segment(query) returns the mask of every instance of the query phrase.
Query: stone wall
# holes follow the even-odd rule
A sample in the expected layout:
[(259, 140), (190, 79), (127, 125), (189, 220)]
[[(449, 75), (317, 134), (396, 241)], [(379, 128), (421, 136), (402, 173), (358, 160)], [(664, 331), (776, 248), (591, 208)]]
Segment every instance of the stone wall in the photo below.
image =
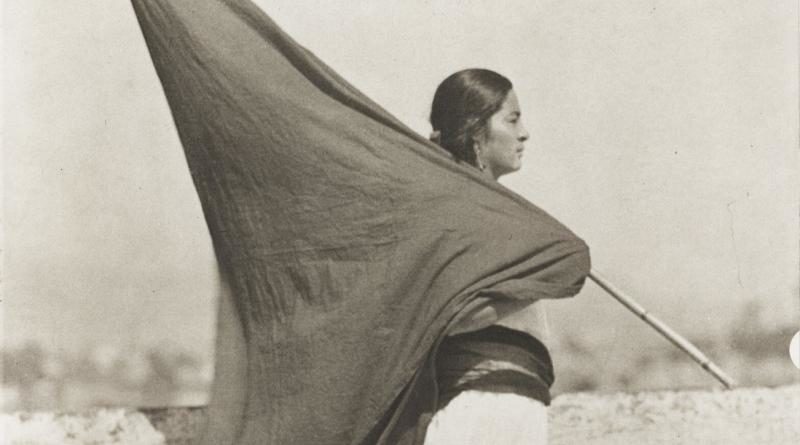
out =
[[(555, 445), (580, 444), (703, 444), (707, 445), (766, 444), (795, 444), (800, 436), (800, 384), (772, 389), (758, 388), (742, 388), (731, 391), (672, 391), (610, 394), (584, 393), (567, 394), (556, 397), (550, 411), (550, 444)], [(2, 443), (11, 445), (112, 444), (182, 445), (190, 443), (201, 427), (205, 414), (203, 408), (164, 408), (143, 410), (103, 409), (78, 414), (20, 413), (2, 415)]]

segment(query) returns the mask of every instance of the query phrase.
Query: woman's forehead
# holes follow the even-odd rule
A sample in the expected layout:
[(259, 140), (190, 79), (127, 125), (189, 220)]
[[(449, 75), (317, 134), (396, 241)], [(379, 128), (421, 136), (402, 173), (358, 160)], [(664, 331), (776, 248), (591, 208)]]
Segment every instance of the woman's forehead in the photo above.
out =
[(518, 99), (513, 89), (508, 92), (505, 100), (502, 105), (500, 111), (506, 114), (512, 113), (517, 112), (515, 113), (520, 113), (520, 108), (519, 104)]
[(503, 105), (500, 109), (508, 113), (515, 112), (519, 113), (519, 99), (517, 99), (517, 93), (514, 92), (514, 90), (509, 90), (505, 101), (503, 101)]

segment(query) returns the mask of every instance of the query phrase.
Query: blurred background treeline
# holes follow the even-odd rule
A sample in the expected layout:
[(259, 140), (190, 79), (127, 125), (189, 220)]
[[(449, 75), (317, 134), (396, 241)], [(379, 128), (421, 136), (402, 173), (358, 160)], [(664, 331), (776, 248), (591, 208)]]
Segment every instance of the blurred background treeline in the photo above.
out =
[[(71, 352), (49, 350), (45, 345), (32, 341), (15, 348), (7, 348), (2, 351), (2, 411), (31, 410), (77, 410), (106, 406), (193, 406), (207, 403), (208, 391), (213, 374), (213, 362), (210, 354), (200, 354), (174, 344), (162, 343), (145, 346), (130, 344), (126, 346), (97, 343), (90, 347)], [(609, 353), (609, 345), (595, 337), (571, 333), (556, 335), (552, 346), (557, 369), (556, 393), (583, 391), (633, 391), (637, 390), (718, 387), (717, 383), (675, 346), (643, 329), (633, 334), (643, 338), (642, 348), (627, 348), (627, 353)], [(723, 335), (692, 338), (692, 342), (745, 386), (776, 386), (800, 381), (800, 374), (788, 359), (788, 344), (796, 328), (790, 325), (774, 325), (764, 321), (760, 303), (752, 302), (743, 309), (738, 319), (731, 323)]]
[(197, 405), (206, 403), (208, 386), (213, 376), (213, 365), (208, 359), (176, 346), (163, 344), (141, 347), (126, 348), (100, 343), (75, 352), (51, 351), (34, 340), (20, 347), (2, 350), (3, 371), (2, 390), (3, 411), (32, 410), (81, 410), (93, 407), (115, 407), (120, 406), (153, 407)]
[[(556, 372), (555, 392), (594, 391), (629, 391), (661, 389), (717, 388), (722, 386), (686, 354), (643, 324), (629, 331), (623, 348), (611, 348), (607, 340), (599, 340), (595, 337), (570, 332), (559, 337), (554, 349)], [(777, 386), (800, 381), (800, 373), (789, 360), (789, 344), (798, 327), (791, 324), (775, 324), (764, 318), (764, 306), (756, 300), (743, 306), (738, 317), (730, 322), (726, 328), (714, 334), (688, 335), (689, 340), (736, 380), (740, 386)], [(632, 347), (631, 337), (638, 340), (639, 347)]]

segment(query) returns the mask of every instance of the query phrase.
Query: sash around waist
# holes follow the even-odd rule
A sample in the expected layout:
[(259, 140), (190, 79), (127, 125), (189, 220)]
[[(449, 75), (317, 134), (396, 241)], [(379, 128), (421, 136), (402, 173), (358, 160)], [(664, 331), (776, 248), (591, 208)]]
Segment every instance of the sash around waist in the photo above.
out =
[(472, 390), (501, 393), (515, 393), (539, 400), (548, 406), (550, 402), (550, 387), (555, 379), (552, 362), (546, 346), (534, 337), (526, 333), (498, 325), (494, 325), (481, 330), (447, 337), (440, 345), (436, 358), (436, 371), (441, 407), (446, 404), (461, 391)]

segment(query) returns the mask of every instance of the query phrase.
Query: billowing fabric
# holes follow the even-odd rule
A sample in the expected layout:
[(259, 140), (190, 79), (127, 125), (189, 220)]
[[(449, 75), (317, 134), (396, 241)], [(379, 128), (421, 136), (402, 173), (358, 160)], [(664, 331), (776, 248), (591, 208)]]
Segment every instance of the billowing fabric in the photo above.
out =
[(437, 343), (461, 314), (499, 298), (522, 299), (562, 298), (577, 294), (590, 267), (586, 245), (552, 217), (502, 186), (453, 161), (444, 150), (423, 139), (359, 92), (285, 34), (250, 1), (170, 0), (133, 0), (134, 8), (169, 103), (220, 264), (229, 281), (245, 333), (247, 352), (247, 397), (238, 444), (420, 444), (436, 402), (431, 357)]
[(443, 406), (460, 392), (473, 389), (488, 392), (520, 394), (538, 400), (547, 405), (551, 404), (550, 389), (554, 381), (554, 370), (548, 350), (543, 343), (528, 334), (497, 325), (482, 330), (446, 337), (440, 344), (436, 355), (435, 366), (439, 397), (439, 407)]

